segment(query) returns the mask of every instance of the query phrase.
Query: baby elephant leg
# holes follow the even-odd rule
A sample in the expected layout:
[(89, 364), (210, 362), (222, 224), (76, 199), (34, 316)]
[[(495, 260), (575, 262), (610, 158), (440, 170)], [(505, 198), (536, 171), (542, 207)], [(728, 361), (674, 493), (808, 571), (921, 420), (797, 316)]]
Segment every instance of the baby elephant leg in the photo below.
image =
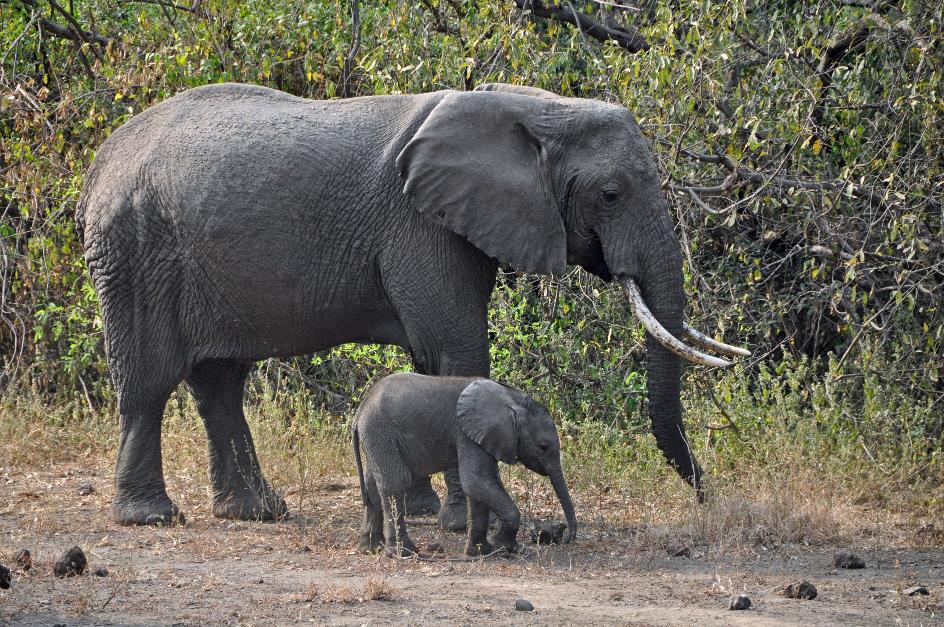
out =
[[(512, 498), (505, 489), (499, 477), (497, 461), (478, 449), (469, 449), (465, 462), (460, 458), (459, 471), (463, 489), (468, 497), (482, 505), (474, 508), (475, 519), (485, 518), (482, 527), (487, 527), (487, 514), (482, 514), (482, 509), (494, 511), (499, 520), (499, 530), (488, 542), (496, 548), (504, 548), (511, 552), (517, 551), (517, 535), (520, 525), (520, 513)], [(481, 538), (469, 536), (470, 541), (480, 542)], [(482, 535), (481, 531), (477, 529), (477, 535)], [(475, 546), (467, 546), (467, 550)]]
[(365, 480), (369, 503), (365, 503), (358, 550), (362, 553), (374, 553), (384, 548), (383, 514), (382, 501), (372, 473), (368, 473)]
[(470, 497), (467, 497), (468, 511), (468, 537), (465, 551), (467, 555), (472, 556), (487, 555), (494, 551), (494, 547), (488, 542), (487, 535), (490, 511), (487, 505)]

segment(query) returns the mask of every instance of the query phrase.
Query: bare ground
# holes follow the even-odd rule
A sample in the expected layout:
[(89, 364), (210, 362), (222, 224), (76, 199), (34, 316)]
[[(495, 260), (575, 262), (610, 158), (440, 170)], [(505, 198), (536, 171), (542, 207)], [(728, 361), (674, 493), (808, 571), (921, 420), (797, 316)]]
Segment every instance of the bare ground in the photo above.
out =
[[(768, 547), (756, 542), (690, 542), (691, 557), (671, 557), (665, 548), (688, 538), (682, 526), (609, 522), (599, 515), (584, 521), (576, 543), (563, 547), (530, 547), (517, 557), (461, 561), (462, 536), (440, 532), (432, 519), (419, 519), (411, 529), (421, 548), (437, 542), (446, 548), (442, 555), (409, 561), (354, 553), (359, 512), (357, 481), (338, 472), (317, 478), (306, 495), (288, 494), (295, 513), (280, 523), (230, 522), (209, 516), (203, 477), (179, 473), (169, 480), (170, 493), (179, 499), (189, 518), (185, 527), (129, 528), (113, 524), (107, 516), (112, 481), (106, 463), (93, 470), (67, 466), (43, 470), (21, 466), (0, 468), (0, 562), (12, 567), (13, 555), (22, 547), (32, 550), (35, 564), (29, 573), (15, 570), (12, 589), (0, 592), (0, 623), (38, 625), (327, 623), (332, 624), (471, 624), (476, 623), (689, 625), (940, 624), (944, 604), (944, 550), (910, 546), (941, 544), (933, 525), (902, 533), (874, 531), (860, 535), (852, 548), (867, 561), (863, 570), (840, 570), (830, 566), (835, 546), (791, 544)], [(51, 574), (54, 559), (74, 544), (85, 549), (91, 568), (107, 567), (109, 575), (57, 579)], [(784, 585), (801, 577), (815, 583), (820, 595), (813, 601), (787, 599), (777, 594)], [(727, 610), (729, 596), (743, 592), (750, 596), (755, 606), (741, 613)], [(524, 511), (547, 518), (559, 517), (552, 500)], [(910, 597), (903, 592), (916, 584), (926, 585), (930, 595)], [(530, 600), (536, 609), (530, 614), (513, 609), (518, 598)], [(80, 497), (78, 487), (91, 482), (94, 493)], [(577, 504), (592, 498), (577, 491)]]

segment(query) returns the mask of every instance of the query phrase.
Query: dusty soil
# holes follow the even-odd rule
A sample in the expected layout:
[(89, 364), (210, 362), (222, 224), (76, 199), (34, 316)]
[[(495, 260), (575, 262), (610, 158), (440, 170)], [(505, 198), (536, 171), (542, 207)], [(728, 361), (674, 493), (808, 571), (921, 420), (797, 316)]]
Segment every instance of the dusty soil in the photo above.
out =
[[(690, 557), (670, 557), (663, 545), (671, 542), (673, 529), (590, 521), (581, 528), (577, 543), (564, 547), (528, 548), (521, 556), (460, 562), (463, 537), (439, 531), (432, 519), (421, 519), (411, 527), (418, 544), (441, 543), (445, 556), (410, 561), (354, 554), (359, 508), (356, 482), (349, 477), (322, 478), (289, 519), (278, 523), (227, 522), (210, 517), (201, 490), (180, 489), (201, 484), (200, 478), (179, 477), (170, 482), (170, 492), (179, 498), (189, 518), (185, 527), (133, 528), (117, 526), (106, 517), (111, 491), (109, 472), (59, 468), (50, 472), (0, 467), (0, 562), (13, 568), (13, 556), (24, 546), (34, 553), (31, 572), (15, 571), (12, 589), (0, 592), (0, 623), (47, 625), (167, 624), (171, 625), (305, 623), (352, 624), (418, 623), (439, 624), (634, 624), (645, 625), (786, 624), (915, 625), (940, 624), (944, 608), (944, 549), (884, 548), (872, 537), (851, 548), (868, 564), (863, 570), (837, 570), (830, 565), (835, 547), (693, 546)], [(80, 577), (59, 580), (52, 575), (52, 562), (72, 545), (82, 546), (89, 560), (89, 572)], [(814, 582), (820, 594), (812, 601), (786, 599), (777, 593), (784, 585), (801, 578)], [(750, 611), (728, 611), (728, 597), (744, 592), (754, 601)], [(921, 583), (931, 594), (909, 598), (903, 591)], [(529, 613), (513, 609), (517, 598), (528, 599), (536, 609)], [(107, 578), (90, 575), (99, 566), (109, 569)], [(82, 496), (79, 487), (91, 482), (95, 492)]]

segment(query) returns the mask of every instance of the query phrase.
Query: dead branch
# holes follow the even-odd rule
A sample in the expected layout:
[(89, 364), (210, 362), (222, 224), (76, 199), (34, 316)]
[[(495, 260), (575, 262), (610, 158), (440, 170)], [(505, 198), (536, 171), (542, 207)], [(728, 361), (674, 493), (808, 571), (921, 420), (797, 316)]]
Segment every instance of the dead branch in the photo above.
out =
[[(40, 19), (38, 23), (41, 29), (48, 34), (57, 37), (69, 40), (82, 42), (87, 41), (71, 29), (46, 19)], [(111, 40), (100, 35), (88, 33), (87, 36), (89, 40), (105, 48)]]
[(161, 0), (123, 0), (123, 4), (149, 4), (159, 6), (166, 9), (171, 9), (176, 11), (189, 13), (204, 18), (210, 17), (209, 11), (205, 9), (201, 9), (199, 0), (195, 2), (190, 6), (179, 5), (174, 3)]
[(358, 0), (351, 0), (352, 32), (352, 43), (349, 52), (344, 61), (342, 72), (343, 84), (343, 96), (346, 98), (351, 97), (350, 80), (355, 58), (359, 51), (360, 45), (360, 17)]
[(846, 54), (863, 48), (873, 25), (868, 20), (863, 20), (849, 28), (824, 50), (817, 69), (817, 73), (820, 83), (815, 99), (811, 116), (815, 137), (821, 138), (821, 130), (826, 110), (826, 99), (833, 82), (833, 74), (835, 69)]
[[(432, 0), (422, 0), (422, 3), (433, 16), (434, 20), (434, 29), (438, 32), (445, 34), (455, 35), (459, 35), (459, 28), (449, 24), (444, 13), (444, 3), (440, 2), (438, 7), (434, 6)], [(456, 9), (457, 13), (461, 9)]]
[(529, 12), (534, 16), (568, 23), (576, 27), (584, 34), (603, 42), (612, 41), (621, 47), (631, 52), (636, 52), (648, 50), (650, 45), (643, 35), (631, 27), (619, 27), (615, 25), (607, 25), (585, 14), (567, 7), (551, 5), (543, 0), (514, 0), (518, 8), (524, 12)]

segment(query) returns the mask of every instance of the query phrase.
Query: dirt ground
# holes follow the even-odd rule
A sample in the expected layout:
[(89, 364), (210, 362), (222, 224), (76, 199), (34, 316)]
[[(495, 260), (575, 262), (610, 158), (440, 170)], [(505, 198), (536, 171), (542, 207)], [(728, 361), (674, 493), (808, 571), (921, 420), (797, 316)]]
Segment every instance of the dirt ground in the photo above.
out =
[[(689, 556), (670, 557), (673, 528), (655, 530), (643, 524), (620, 526), (592, 521), (582, 525), (576, 544), (562, 547), (529, 547), (516, 557), (462, 561), (462, 536), (441, 532), (431, 519), (417, 519), (410, 529), (421, 548), (437, 542), (445, 548), (443, 555), (408, 561), (354, 553), (359, 507), (356, 481), (349, 477), (323, 478), (290, 519), (277, 523), (230, 522), (211, 517), (202, 491), (183, 487), (202, 484), (202, 477), (177, 477), (168, 486), (188, 515), (187, 525), (167, 528), (128, 528), (111, 523), (107, 515), (112, 485), (109, 471), (59, 468), (49, 472), (0, 467), (0, 562), (15, 570), (12, 589), (0, 592), (0, 623), (35, 625), (163, 624), (167, 625), (324, 623), (329, 624), (497, 624), (768, 625), (848, 624), (853, 625), (944, 625), (944, 549), (889, 548), (871, 537), (851, 548), (868, 564), (863, 570), (841, 570), (830, 566), (835, 547), (693, 546)], [(109, 575), (56, 579), (51, 572), (55, 558), (74, 544), (84, 548), (92, 571), (103, 566)], [(820, 592), (815, 600), (793, 600), (777, 595), (784, 585), (801, 578), (811, 581)], [(34, 566), (29, 572), (14, 569), (13, 555), (24, 546), (33, 552)], [(754, 606), (745, 612), (727, 610), (730, 595), (748, 593)], [(911, 597), (903, 591), (920, 583), (930, 594)], [(528, 599), (534, 612), (515, 611), (516, 599)], [(80, 496), (82, 484), (91, 484), (95, 492)]]

